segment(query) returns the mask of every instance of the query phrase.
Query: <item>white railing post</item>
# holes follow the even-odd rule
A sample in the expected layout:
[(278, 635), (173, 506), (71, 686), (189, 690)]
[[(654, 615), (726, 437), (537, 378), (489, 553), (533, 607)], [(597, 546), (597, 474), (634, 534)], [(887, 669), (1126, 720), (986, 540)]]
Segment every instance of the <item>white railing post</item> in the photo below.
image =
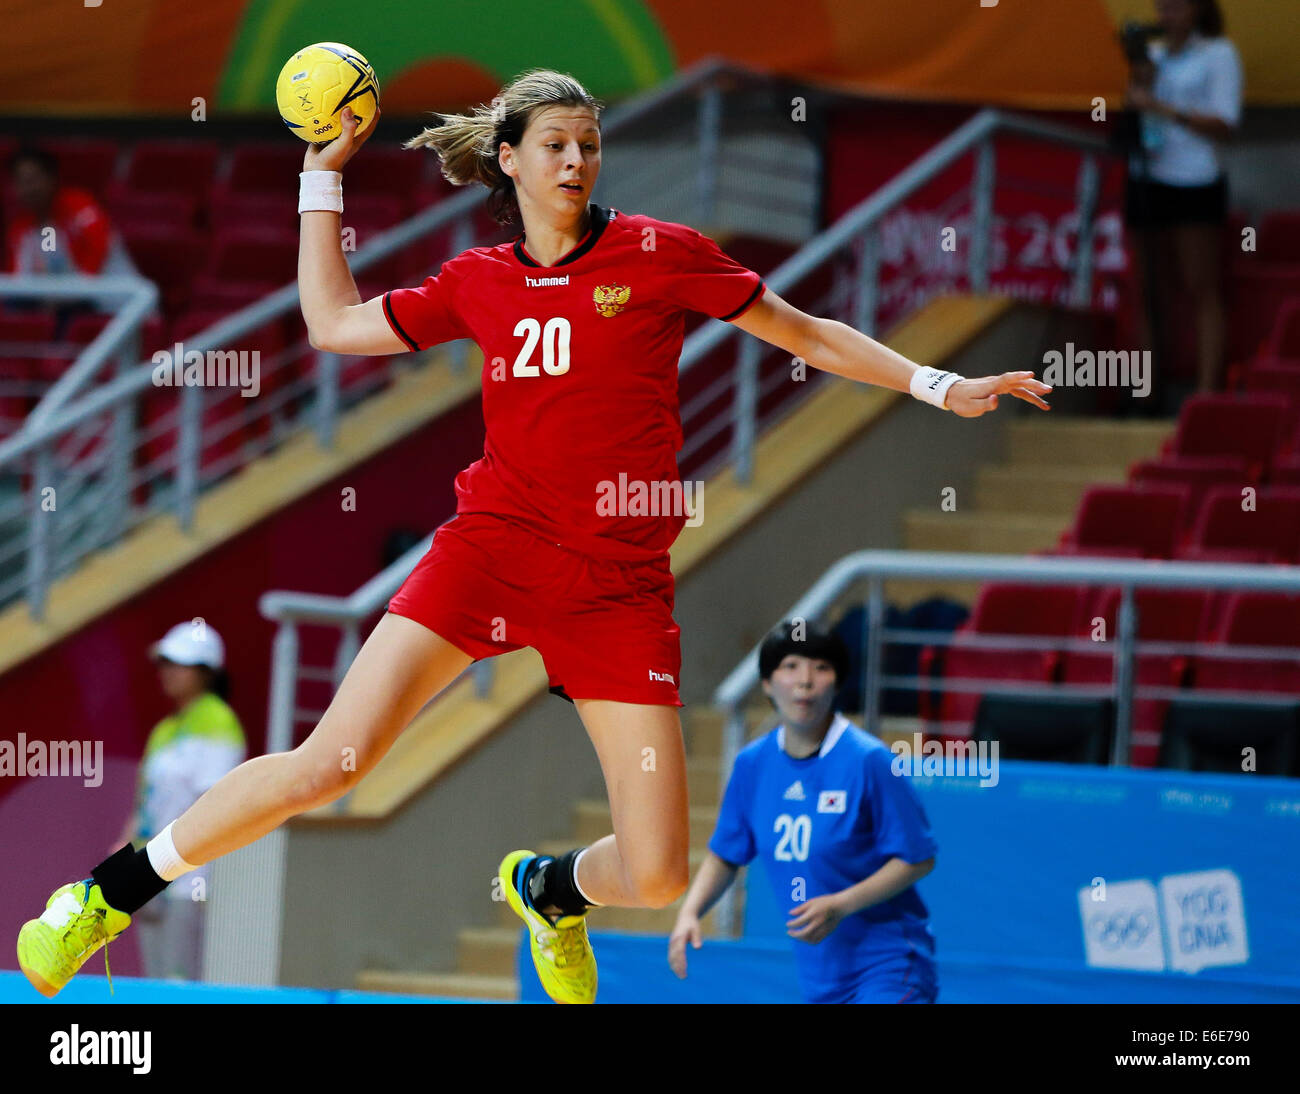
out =
[(743, 335), (737, 364), (733, 411), (732, 459), (736, 481), (742, 485), (748, 485), (752, 478), (758, 404), (758, 368), (760, 348), (759, 340)]
[(1083, 156), (1078, 175), (1076, 203), (1077, 207), (1078, 223), (1072, 282), (1070, 292), (1070, 303), (1077, 308), (1087, 308), (1091, 302), (1094, 259), (1093, 244), (1100, 187), (1100, 171), (1095, 153)]
[(859, 240), (859, 258), (854, 305), (854, 325), (857, 330), (869, 336), (875, 336), (879, 296), (880, 240), (880, 227), (878, 221), (874, 221), (863, 230)]
[(1116, 699), (1115, 730), (1110, 761), (1112, 765), (1125, 765), (1129, 762), (1135, 677), (1135, 646), (1138, 623), (1133, 584), (1125, 582), (1122, 586), (1116, 626), (1117, 630), (1114, 669), (1114, 683)]
[(710, 80), (700, 89), (697, 110), (698, 145), (699, 151), (697, 180), (699, 201), (699, 223), (706, 228), (714, 222), (717, 208), (718, 167), (720, 152), (722, 117), (722, 92), (717, 80)]
[[(57, 520), (58, 491), (57, 472), (53, 452), (53, 441), (41, 446), (35, 451), (32, 469), (31, 500), (26, 567), (26, 593), (31, 617), (39, 622), (44, 619), (51, 568), (55, 524)], [(51, 505), (46, 507), (46, 489)]]
[(176, 511), (180, 528), (188, 532), (192, 527), (199, 486), (199, 468), (202, 444), (202, 420), (204, 387), (196, 385), (183, 385), (179, 392), (179, 425), (176, 464)]
[(990, 259), (992, 244), (996, 166), (993, 138), (991, 134), (978, 145), (972, 188), (972, 221), (969, 276), (972, 293), (980, 294), (988, 292), (990, 280)]

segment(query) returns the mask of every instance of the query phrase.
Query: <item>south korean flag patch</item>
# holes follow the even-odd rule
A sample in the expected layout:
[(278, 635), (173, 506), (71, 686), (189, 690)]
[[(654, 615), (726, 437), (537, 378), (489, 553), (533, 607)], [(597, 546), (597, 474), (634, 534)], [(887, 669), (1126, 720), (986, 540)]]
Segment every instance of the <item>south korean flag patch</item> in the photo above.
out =
[(847, 792), (843, 790), (826, 790), (819, 793), (817, 808), (817, 813), (834, 814), (842, 814), (846, 812)]

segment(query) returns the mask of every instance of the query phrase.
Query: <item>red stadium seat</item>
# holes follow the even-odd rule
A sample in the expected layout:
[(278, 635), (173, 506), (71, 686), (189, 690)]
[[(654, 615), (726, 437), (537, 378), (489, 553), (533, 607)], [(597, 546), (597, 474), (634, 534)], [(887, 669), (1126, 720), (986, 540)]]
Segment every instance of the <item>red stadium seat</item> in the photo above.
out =
[(297, 236), (293, 233), (251, 229), (221, 235), (215, 241), (207, 266), (194, 282), (194, 302), (197, 307), (227, 310), (242, 307), (294, 280), (297, 274)]
[(1300, 297), (1292, 297), (1281, 304), (1264, 347), (1264, 355), (1271, 358), (1288, 359), (1300, 359)]
[(1281, 458), (1275, 463), (1270, 480), (1272, 484), (1277, 486), (1300, 487), (1300, 454), (1292, 454)]
[(59, 166), (59, 176), (62, 184), (87, 190), (101, 198), (105, 196), (115, 175), (119, 155), (123, 149), (121, 143), (115, 140), (97, 139), (59, 138), (41, 141), (41, 146), (55, 155)]
[(1256, 242), (1256, 259), (1269, 262), (1300, 262), (1300, 210), (1281, 210), (1265, 214), (1261, 221)]
[(258, 193), (276, 195), (297, 193), (299, 175), (302, 169), (305, 146), (297, 141), (260, 144), (243, 144), (233, 150), (230, 158), (228, 171), (220, 181), (219, 190), (229, 195)]
[(0, 313), (0, 354), (11, 356), (23, 356), (54, 340), (57, 328), (56, 319), (52, 314), (39, 312), (27, 313)]
[(195, 273), (201, 264), (207, 249), (206, 239), (195, 232), (176, 232), (165, 229), (139, 229), (124, 235), (127, 248), (140, 273), (158, 285), (163, 308), (167, 314), (176, 314), (188, 305)]
[(1242, 489), (1235, 486), (1213, 487), (1204, 501), (1188, 546), (1178, 557), (1188, 560), (1293, 563), (1300, 554), (1300, 491), (1286, 487), (1262, 488), (1255, 493), (1253, 509), (1246, 509)]
[(217, 143), (205, 140), (142, 140), (135, 144), (123, 178), (124, 186), (131, 191), (157, 192), (162, 191), (186, 193), (198, 199), (207, 194), (213, 184), (219, 152)]
[(1190, 491), (1187, 487), (1168, 484), (1142, 488), (1118, 486), (1101, 486), (1088, 489), (1083, 496), (1073, 527), (1066, 533), (1062, 543), (1064, 549), (1078, 548), (1081, 554), (1090, 548), (1100, 551), (1118, 549), (1124, 552), (1135, 550), (1148, 558), (1170, 558), (1189, 519)]
[(1210, 488), (1217, 485), (1248, 485), (1252, 480), (1247, 477), (1246, 460), (1226, 457), (1174, 457), (1161, 460), (1140, 461), (1130, 469), (1131, 485), (1146, 487), (1164, 485), (1187, 486), (1192, 492), (1193, 498), (1201, 496)]
[(32, 359), (35, 380), (46, 389), (64, 375), (75, 361), (75, 357), (68, 355), (52, 355), (47, 354)]
[(0, 436), (8, 436), (17, 431), (35, 405), (36, 365), (31, 359), (0, 355)]
[[(1137, 634), (1138, 642), (1195, 642), (1205, 629), (1213, 597), (1203, 590), (1138, 589), (1133, 594), (1138, 617)], [(1087, 637), (1095, 635), (1095, 619), (1104, 620), (1105, 652), (1064, 652), (1061, 665), (1061, 682), (1075, 684), (1112, 684), (1114, 677), (1114, 659), (1120, 589), (1101, 589), (1078, 632)], [(1139, 698), (1134, 701), (1131, 757), (1135, 766), (1155, 766), (1159, 746), (1159, 735), (1169, 700)], [(1185, 682), (1190, 658), (1184, 655), (1137, 653), (1135, 684), (1142, 687), (1176, 687)]]
[(1243, 256), (1233, 264), (1227, 284), (1227, 356), (1229, 360), (1242, 360), (1255, 357), (1260, 353), (1272, 331), (1278, 311), (1286, 300), (1300, 295), (1300, 262), (1258, 262), (1255, 255), (1248, 260)]
[(1281, 428), (1287, 437), (1300, 428), (1300, 359), (1284, 361), (1276, 358), (1265, 358), (1251, 364), (1244, 377), (1245, 391), (1250, 394), (1276, 395), (1284, 399), (1287, 403)]
[[(982, 587), (970, 619), (954, 634), (954, 644), (941, 651), (925, 646), (920, 655), (920, 675), (931, 676), (936, 662), (941, 663), (944, 680), (1032, 681), (1045, 684), (1055, 678), (1060, 655), (1059, 650), (1029, 650), (1006, 648), (977, 648), (971, 643), (979, 635), (1068, 636), (1077, 628), (1084, 599), (1084, 587), (995, 584)], [(923, 719), (938, 723), (934, 730), (948, 736), (968, 736), (982, 692), (942, 692), (936, 712), (926, 689), (922, 689), (920, 707)]]
[(141, 227), (148, 228), (167, 229), (184, 232), (196, 227), (199, 198), (195, 194), (179, 191), (148, 191), (131, 188), (118, 182), (111, 188), (106, 205), (115, 225), (123, 234)]
[[(1230, 595), (1219, 623), (1209, 634), (1214, 641), (1241, 646), (1293, 647), (1300, 654), (1300, 595), (1244, 592)], [(1247, 658), (1228, 658), (1208, 652), (1194, 658), (1192, 676), (1195, 687), (1222, 690), (1300, 694), (1300, 661), (1254, 656)]]
[(358, 197), (385, 196), (399, 200), (403, 216), (415, 211), (415, 198), (424, 178), (428, 159), (437, 159), (422, 149), (408, 150), (392, 146), (376, 146), (372, 141), (367, 143), (363, 153), (353, 158), (347, 166), (347, 195), (344, 209), (350, 209), (353, 199)]
[(228, 191), (220, 191), (213, 194), (208, 217), (215, 235), (220, 236), (250, 229), (297, 233), (298, 221), (296, 197), (292, 190), (281, 193), (232, 193)]
[(1256, 476), (1267, 470), (1283, 437), (1288, 405), (1285, 397), (1274, 394), (1255, 394), (1243, 396), (1228, 394), (1204, 394), (1189, 397), (1182, 406), (1176, 433), (1164, 455), (1184, 457), (1223, 457), (1244, 459), (1251, 474)]

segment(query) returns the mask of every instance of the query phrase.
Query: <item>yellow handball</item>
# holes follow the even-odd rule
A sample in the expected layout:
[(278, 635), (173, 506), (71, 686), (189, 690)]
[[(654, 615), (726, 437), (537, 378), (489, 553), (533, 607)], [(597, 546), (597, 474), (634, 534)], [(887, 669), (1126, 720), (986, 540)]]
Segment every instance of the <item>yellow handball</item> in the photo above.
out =
[(303, 140), (319, 144), (329, 142), (343, 132), (341, 115), (344, 108), (350, 106), (358, 119), (357, 136), (363, 134), (373, 123), (378, 109), (379, 85), (373, 68), (363, 55), (342, 43), (324, 42), (308, 46), (294, 54), (283, 67), (276, 82), (277, 107), (286, 125)]

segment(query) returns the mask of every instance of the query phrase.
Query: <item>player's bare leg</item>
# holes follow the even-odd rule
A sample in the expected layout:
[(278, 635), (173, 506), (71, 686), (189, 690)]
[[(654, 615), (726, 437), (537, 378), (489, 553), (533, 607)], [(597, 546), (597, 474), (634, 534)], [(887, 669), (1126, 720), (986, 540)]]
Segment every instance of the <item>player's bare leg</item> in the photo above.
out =
[(672, 903), (685, 891), (689, 880), (689, 826), (686, 761), (678, 710), (675, 706), (633, 704), (606, 700), (575, 700), (575, 704), (599, 757), (611, 808), (614, 833), (592, 844), (578, 862), (577, 885), (595, 902), (611, 906), (662, 908)]
[(658, 908), (673, 903), (687, 888), (689, 833), (685, 758), (677, 707), (579, 699), (574, 702), (597, 752), (605, 778), (615, 832), (582, 851), (574, 850), (556, 859), (522, 850), (506, 855), (497, 874), (507, 902), (529, 929), (531, 954), (542, 985), (553, 1000), (563, 1003), (590, 1003), (595, 1001), (598, 973), (585, 922), (586, 909), (593, 904)]
[(340, 798), (375, 766), (422, 707), (472, 662), (471, 657), (429, 629), (405, 617), (386, 613), (361, 648), (324, 715), (307, 740), (290, 752), (257, 757), (235, 768), (202, 795), (173, 825), (173, 840), (179, 856), (196, 867), (255, 841), (293, 816)]

